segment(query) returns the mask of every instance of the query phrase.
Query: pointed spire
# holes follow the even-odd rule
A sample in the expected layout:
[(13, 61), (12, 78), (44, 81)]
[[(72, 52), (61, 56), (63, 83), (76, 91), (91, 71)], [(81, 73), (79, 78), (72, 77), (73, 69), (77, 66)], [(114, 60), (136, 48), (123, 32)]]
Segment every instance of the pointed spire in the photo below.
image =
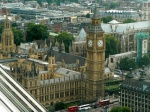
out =
[(35, 77), (36, 73), (36, 66), (34, 60), (32, 63), (32, 70), (31, 70), (34, 74), (31, 75), (33, 76), (34, 75)]
[(62, 44), (62, 49), (65, 53), (65, 45), (63, 41)]
[(46, 40), (45, 38), (45, 42), (44, 47), (47, 47)]
[(6, 20), (8, 20), (8, 9), (5, 9), (6, 13)]
[(58, 41), (56, 40), (55, 46), (58, 47), (59, 45)]
[(48, 55), (52, 57), (54, 56), (53, 46), (51, 45)]
[(61, 43), (58, 48), (59, 49), (59, 53), (61, 53), (63, 50)]
[(6, 17), (6, 19), (4, 25), (5, 29), (9, 29), (11, 26), (9, 25), (11, 25), (9, 20), (8, 17), (8, 9), (5, 9)]
[(50, 41), (49, 47), (53, 46), (52, 45), (52, 42)]
[(95, 6), (94, 13), (92, 19), (100, 19), (100, 13), (97, 9), (96, 4)]

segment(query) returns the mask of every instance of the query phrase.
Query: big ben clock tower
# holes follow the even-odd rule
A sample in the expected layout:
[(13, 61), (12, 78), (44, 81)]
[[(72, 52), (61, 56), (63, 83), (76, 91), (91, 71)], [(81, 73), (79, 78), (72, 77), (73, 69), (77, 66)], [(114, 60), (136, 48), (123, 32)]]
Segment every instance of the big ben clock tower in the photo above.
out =
[(98, 12), (96, 7), (95, 6), (94, 14), (92, 18), (91, 17), (92, 22), (90, 27), (88, 33), (86, 40), (87, 48), (87, 58), (86, 75), (87, 79), (86, 80), (86, 99), (90, 100), (93, 99), (93, 100), (104, 96), (104, 78), (105, 54), (105, 45), (104, 32), (102, 30), (100, 23), (100, 13)]

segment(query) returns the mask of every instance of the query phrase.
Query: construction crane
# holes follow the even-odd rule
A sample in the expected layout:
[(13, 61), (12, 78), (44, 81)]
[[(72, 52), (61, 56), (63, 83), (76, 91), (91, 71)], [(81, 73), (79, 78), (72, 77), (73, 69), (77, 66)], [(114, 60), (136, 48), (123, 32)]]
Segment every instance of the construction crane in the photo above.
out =
[(149, 34), (150, 33), (142, 32), (138, 32), (137, 34), (136, 32), (137, 44), (137, 61), (139, 65), (141, 63), (142, 53), (142, 43), (143, 39), (146, 39), (150, 37)]

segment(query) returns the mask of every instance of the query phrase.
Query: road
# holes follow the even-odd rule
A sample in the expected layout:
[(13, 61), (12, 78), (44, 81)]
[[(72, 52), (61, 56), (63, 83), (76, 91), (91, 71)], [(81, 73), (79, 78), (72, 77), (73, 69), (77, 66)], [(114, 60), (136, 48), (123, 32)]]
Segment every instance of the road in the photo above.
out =
[[(109, 104), (111, 105), (106, 109), (100, 107), (96, 108), (94, 108), (87, 110), (83, 111), (85, 110), (79, 111), (77, 112), (109, 112), (110, 111), (112, 107), (120, 106), (119, 102), (117, 102), (113, 104)], [(67, 112), (67, 110), (59, 110), (61, 111), (56, 111), (59, 112)]]
[(106, 109), (100, 107), (98, 108), (93, 108), (89, 110), (83, 111), (77, 111), (80, 112), (109, 112), (110, 111), (112, 107), (120, 106), (119, 102), (117, 102), (113, 104), (110, 104), (108, 108)]

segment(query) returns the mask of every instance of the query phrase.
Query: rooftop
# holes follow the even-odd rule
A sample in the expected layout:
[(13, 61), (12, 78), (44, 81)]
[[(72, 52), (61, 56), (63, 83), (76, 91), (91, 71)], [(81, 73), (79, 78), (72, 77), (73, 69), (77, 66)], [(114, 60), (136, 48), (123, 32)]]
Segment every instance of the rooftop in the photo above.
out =
[(31, 58), (27, 58), (27, 60), (33, 61), (40, 64), (47, 65), (50, 63), (40, 60)]
[(61, 74), (66, 76), (75, 75), (81, 74), (82, 73), (71, 70), (63, 68), (59, 68), (57, 69), (56, 69), (55, 73)]

